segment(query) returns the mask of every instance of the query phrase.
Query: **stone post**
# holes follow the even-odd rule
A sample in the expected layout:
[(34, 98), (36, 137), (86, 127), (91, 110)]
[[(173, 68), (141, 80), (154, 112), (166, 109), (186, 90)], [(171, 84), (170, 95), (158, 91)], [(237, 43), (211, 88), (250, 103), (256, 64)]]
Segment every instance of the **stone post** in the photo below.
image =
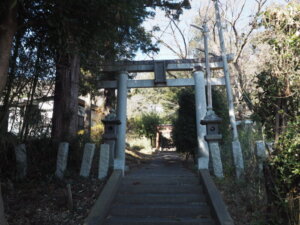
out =
[(127, 100), (127, 91), (128, 93), (127, 86), (128, 75), (126, 71), (122, 71), (119, 75), (118, 80), (118, 84), (117, 105), (117, 119), (121, 122), (120, 126), (118, 126), (117, 136), (118, 138), (116, 144), (116, 158), (114, 164), (114, 169), (117, 170), (122, 170), (124, 174), (125, 168), (125, 161), (126, 133), (126, 122)]
[(60, 179), (62, 179), (64, 175), (65, 171), (67, 167), (68, 154), (69, 148), (69, 143), (65, 142), (63, 142), (59, 144), (59, 146), (57, 156), (56, 170), (55, 175), (57, 177)]
[(263, 164), (264, 162), (267, 158), (265, 143), (264, 141), (256, 141), (255, 144), (255, 151), (258, 164), (259, 174), (261, 177), (263, 173)]
[(116, 155), (116, 149), (115, 149), (117, 137), (117, 129), (121, 122), (118, 120), (114, 111), (115, 110), (111, 110), (110, 112), (102, 121), (104, 125), (104, 133), (102, 137), (102, 142), (109, 145), (109, 167), (113, 168)]
[(17, 177), (20, 179), (24, 179), (26, 177), (27, 173), (27, 155), (26, 148), (25, 144), (20, 144), (15, 147), (15, 152), (17, 167)]
[(209, 152), (208, 145), (204, 138), (206, 134), (206, 126), (204, 125), (200, 125), (200, 121), (205, 117), (206, 113), (207, 106), (206, 105), (205, 84), (204, 73), (200, 70), (193, 72), (193, 74), (195, 82), (195, 95), (196, 117), (197, 136), (198, 148), (198, 169), (208, 169), (209, 159)]
[(80, 172), (80, 176), (84, 177), (88, 177), (90, 173), (90, 171), (92, 164), (95, 148), (95, 144), (90, 143), (86, 143), (84, 147), (84, 151), (82, 160)]
[(107, 176), (109, 167), (110, 147), (108, 144), (102, 144), (100, 148), (100, 154), (98, 170), (98, 177), (99, 179), (103, 179)]

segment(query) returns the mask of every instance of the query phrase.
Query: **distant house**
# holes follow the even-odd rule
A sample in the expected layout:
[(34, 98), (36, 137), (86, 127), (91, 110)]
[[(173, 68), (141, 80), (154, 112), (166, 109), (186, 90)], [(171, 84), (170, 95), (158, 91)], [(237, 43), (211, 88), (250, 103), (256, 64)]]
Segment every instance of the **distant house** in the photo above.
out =
[[(33, 105), (30, 110), (30, 128), (31, 126), (30, 136), (51, 135), (51, 130), (53, 113), (54, 101), (54, 96), (49, 96), (33, 100)], [(78, 99), (78, 130), (87, 129), (87, 128), (95, 125), (99, 120), (99, 114), (98, 109), (103, 103), (103, 99), (99, 97), (91, 103), (89, 95), (87, 96), (80, 96)], [(24, 113), (28, 104), (28, 99), (23, 98), (20, 102), (12, 105), (9, 110), (7, 131), (13, 133), (17, 135), (20, 133), (23, 126)]]

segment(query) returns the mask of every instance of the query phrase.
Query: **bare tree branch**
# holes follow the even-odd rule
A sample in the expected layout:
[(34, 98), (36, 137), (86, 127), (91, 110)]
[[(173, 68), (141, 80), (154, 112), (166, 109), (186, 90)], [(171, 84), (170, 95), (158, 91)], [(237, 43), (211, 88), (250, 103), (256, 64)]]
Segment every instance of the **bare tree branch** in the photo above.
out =
[[(209, 56), (210, 55), (214, 57), (218, 57), (219, 56), (215, 53), (211, 52), (209, 52)], [(201, 48), (196, 48), (198, 51), (205, 52), (205, 49)]]
[[(156, 40), (156, 41), (161, 43), (177, 56), (182, 59), (183, 59), (187, 58), (188, 54), (188, 46), (185, 35), (174, 19), (170, 17), (167, 17), (171, 20), (170, 21), (168, 25), (160, 36), (158, 37), (154, 35), (153, 36)], [(162, 35), (165, 33), (168, 28), (170, 28), (171, 32), (172, 37), (173, 36), (177, 49), (177, 51), (171, 44), (167, 43), (161, 39)], [(184, 49), (182, 49), (182, 46), (181, 46), (177, 36), (176, 31), (178, 31), (182, 40), (184, 44)]]
[(181, 57), (182, 58), (184, 58), (184, 55), (178, 40), (177, 37), (175, 30), (173, 27), (173, 25), (170, 26), (172, 33), (172, 35), (174, 39), (178, 50), (179, 50)]
[(245, 36), (243, 40), (242, 39), (242, 44), (240, 46), (238, 51), (236, 55), (236, 57), (234, 61), (237, 62), (239, 59), (244, 49), (244, 48), (248, 42), (250, 36), (255, 29), (256, 29), (257, 25), (257, 20), (259, 15), (262, 10), (263, 6), (266, 4), (267, 0), (256, 0), (257, 4), (257, 9), (254, 17), (252, 21), (250, 30), (248, 32)]
[(188, 47), (186, 41), (186, 39), (182, 31), (179, 27), (172, 18), (173, 25), (174, 24), (179, 32), (184, 43), (185, 57), (183, 58), (186, 58), (188, 54)]
[(174, 47), (172, 47), (168, 44), (163, 41), (157, 37), (153, 36), (158, 42), (162, 44), (166, 47), (176, 55), (180, 58), (181, 58), (181, 54), (177, 52), (172, 48)]

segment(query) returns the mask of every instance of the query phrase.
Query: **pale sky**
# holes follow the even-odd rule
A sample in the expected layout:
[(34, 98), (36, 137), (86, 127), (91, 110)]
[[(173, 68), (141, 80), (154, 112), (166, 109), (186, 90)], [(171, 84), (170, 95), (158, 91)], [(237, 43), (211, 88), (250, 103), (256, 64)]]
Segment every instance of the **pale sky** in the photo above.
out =
[[(208, 6), (212, 8), (214, 3), (210, 0), (190, 0), (192, 8), (189, 10), (184, 10), (183, 16), (182, 14), (178, 25), (184, 34), (187, 41), (189, 41), (192, 37), (194, 28), (191, 27), (190, 24), (194, 24), (196, 18), (199, 14), (199, 9), (202, 8), (205, 12)], [(161, 31), (156, 33), (156, 36), (160, 37), (163, 41), (174, 47), (175, 45), (175, 41), (171, 32), (170, 27), (170, 23), (169, 19), (165, 17), (163, 12), (158, 9), (155, 18), (147, 20), (144, 24), (145, 29), (149, 31), (154, 26), (159, 26)], [(139, 52), (134, 60), (165, 59), (174, 59), (179, 58), (166, 47), (160, 44), (160, 51), (157, 55), (151, 56), (146, 55)], [(246, 24), (249, 19), (249, 15), (256, 9), (253, 7), (255, 4), (255, 0), (246, 0), (246, 4), (242, 18), (240, 22), (241, 25)], [(234, 1), (237, 9), (238, 10), (243, 1), (243, 0), (221, 0), (221, 4), (226, 4), (226, 3)], [(284, 0), (268, 0), (267, 5), (269, 6), (273, 4), (283, 4), (287, 2)], [(178, 33), (176, 37), (179, 43), (183, 45), (183, 41)], [(199, 23), (195, 25), (201, 26)]]

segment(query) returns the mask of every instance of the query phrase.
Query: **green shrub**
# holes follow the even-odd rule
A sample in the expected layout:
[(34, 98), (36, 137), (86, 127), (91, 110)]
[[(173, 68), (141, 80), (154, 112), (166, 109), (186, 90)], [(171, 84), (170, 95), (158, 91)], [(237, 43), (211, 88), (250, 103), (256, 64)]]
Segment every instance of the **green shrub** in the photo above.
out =
[(287, 193), (291, 191), (295, 191), (297, 188), (299, 193), (300, 168), (300, 116), (298, 116), (295, 122), (289, 123), (286, 130), (280, 138), (275, 151), (272, 155), (270, 160), (270, 164), (274, 170), (280, 189), (283, 193)]
[(157, 130), (157, 126), (161, 123), (161, 119), (158, 114), (154, 112), (149, 112), (151, 113), (145, 113), (136, 119), (135, 120), (135, 127), (136, 131), (139, 135), (140, 136), (144, 136), (150, 139), (152, 139), (155, 137)]
[[(179, 108), (177, 112), (177, 117), (174, 119), (173, 124), (174, 128), (173, 129), (172, 138), (178, 152), (182, 152), (191, 154), (195, 157), (195, 151), (198, 147), (197, 140), (196, 122), (195, 101), (195, 93), (193, 88), (185, 88), (180, 91), (177, 95), (178, 102)], [(218, 88), (214, 87), (212, 92), (213, 102), (213, 108), (217, 115), (221, 117), (224, 120), (220, 126), (220, 131), (223, 136), (221, 143), (225, 149), (229, 140), (230, 142), (230, 135), (229, 120), (227, 103), (225, 89), (223, 88)], [(226, 158), (231, 157), (229, 154), (232, 151), (226, 151)]]
[[(275, 215), (276, 220), (283, 219), (281, 220), (286, 222), (283, 224), (295, 225), (299, 224), (299, 209), (300, 187), (299, 185), (300, 177), (300, 116), (297, 116), (295, 121), (288, 124), (284, 133), (280, 136), (278, 144), (275, 146), (275, 150), (269, 159), (267, 168), (268, 173), (266, 177), (268, 179), (269, 197), (269, 202), (279, 213)], [(293, 203), (297, 201), (297, 205)], [(286, 221), (290, 221), (287, 224)]]
[(196, 125), (195, 123), (196, 119), (195, 108), (195, 104), (194, 89), (190, 88), (186, 88), (181, 90), (177, 95), (179, 108), (177, 112), (177, 118), (173, 121), (173, 125), (172, 138), (178, 152), (188, 153), (195, 157), (195, 151), (197, 147), (197, 138)]

